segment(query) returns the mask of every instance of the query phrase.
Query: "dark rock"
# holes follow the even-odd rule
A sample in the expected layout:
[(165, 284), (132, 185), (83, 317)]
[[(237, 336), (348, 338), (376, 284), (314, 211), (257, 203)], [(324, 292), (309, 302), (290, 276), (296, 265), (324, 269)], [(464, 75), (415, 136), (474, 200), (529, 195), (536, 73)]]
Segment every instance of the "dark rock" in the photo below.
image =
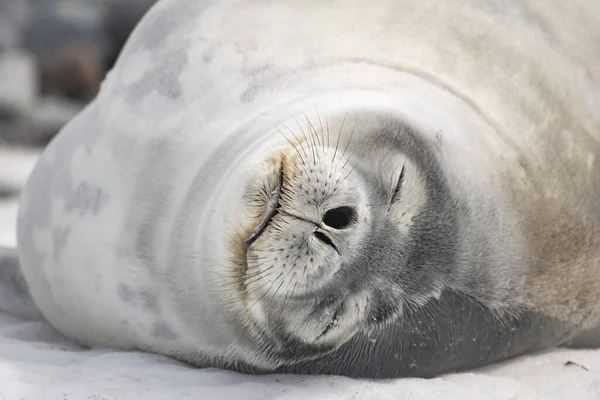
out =
[(112, 68), (123, 46), (133, 30), (140, 20), (157, 0), (110, 0), (106, 9), (103, 20), (104, 30), (109, 38), (111, 51), (107, 58), (107, 68)]
[(39, 6), (24, 27), (23, 42), (24, 47), (42, 59), (51, 56), (71, 42), (82, 42), (91, 44), (101, 58), (105, 55), (108, 43), (101, 26), (101, 18), (99, 14), (96, 18), (78, 16), (73, 12), (66, 12), (72, 9), (66, 5), (51, 7), (47, 4), (43, 6)]
[(60, 95), (72, 99), (84, 101), (90, 101), (97, 93), (106, 72), (101, 59), (95, 50), (90, 44), (83, 42), (72, 42), (66, 44), (53, 55), (42, 60), (39, 65), (42, 90), (43, 94), (51, 94)]
[(40, 69), (43, 93), (57, 94), (83, 101), (89, 101), (94, 97), (105, 74), (105, 68), (103, 64), (108, 44), (106, 37), (98, 24), (94, 24), (92, 18), (77, 20), (67, 13), (58, 14), (60, 7), (49, 10), (44, 9), (34, 16), (30, 22), (25, 28), (23, 36), (23, 46), (37, 56)]
[[(0, 0), (0, 143), (16, 143), (29, 146), (43, 146), (96, 95), (108, 69), (112, 67), (132, 31), (156, 0)], [(16, 49), (24, 50), (19, 54)]]

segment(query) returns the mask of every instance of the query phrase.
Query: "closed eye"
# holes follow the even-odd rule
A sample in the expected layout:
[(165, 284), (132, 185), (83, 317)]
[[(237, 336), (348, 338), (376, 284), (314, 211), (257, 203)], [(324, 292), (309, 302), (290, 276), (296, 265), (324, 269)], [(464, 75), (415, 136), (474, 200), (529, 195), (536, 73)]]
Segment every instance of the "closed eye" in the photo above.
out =
[(397, 201), (404, 183), (405, 177), (405, 166), (403, 165), (398, 179), (395, 187), (392, 193), (392, 196), (390, 201), (390, 205), (396, 201)]

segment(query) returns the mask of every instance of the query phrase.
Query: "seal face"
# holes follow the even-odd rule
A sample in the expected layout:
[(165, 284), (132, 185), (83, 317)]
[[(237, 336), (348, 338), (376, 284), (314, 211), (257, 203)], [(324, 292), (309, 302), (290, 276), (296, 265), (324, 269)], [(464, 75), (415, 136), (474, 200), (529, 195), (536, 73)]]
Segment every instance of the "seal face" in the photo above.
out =
[[(440, 292), (444, 279), (436, 264), (430, 269), (406, 264), (415, 245), (411, 232), (428, 203), (427, 186), (416, 164), (401, 149), (403, 132), (375, 132), (372, 136), (356, 130), (356, 119), (349, 135), (343, 143), (341, 134), (332, 140), (332, 132), (319, 131), (312, 124), (306, 138), (298, 142), (290, 141), (290, 148), (285, 150), (272, 168), (274, 174), (259, 191), (252, 183), (248, 189), (256, 192), (266, 206), (262, 218), (247, 240), (241, 243), (238, 252), (246, 255), (241, 264), (244, 270), (240, 280), (243, 302), (256, 327), (270, 339), (283, 344), (287, 339), (318, 346), (337, 347), (361, 329), (389, 321), (401, 312), (404, 298), (418, 303)], [(378, 160), (373, 163), (368, 156), (378, 154)], [(436, 176), (429, 176), (432, 186), (436, 185)], [(439, 257), (453, 257), (441, 250)], [(444, 231), (445, 235), (452, 237), (452, 231)], [(253, 201), (248, 201), (248, 208), (254, 207)]]
[[(344, 19), (329, 2), (279, 1), (276, 6), (256, 0), (234, 2), (160, 0), (135, 30), (96, 99), (49, 144), (33, 172), (22, 197), (18, 227), (18, 250), (22, 278), (13, 266), (7, 277), (30, 290), (14, 290), (22, 297), (30, 294), (42, 315), (58, 330), (84, 344), (143, 350), (168, 355), (198, 366), (223, 367), (252, 373), (277, 372), (341, 374), (368, 377), (427, 376), (475, 367), (564, 342), (600, 319), (600, 219), (597, 208), (600, 140), (599, 110), (588, 90), (600, 81), (590, 68), (600, 63), (591, 38), (600, 38), (600, 29), (577, 4), (538, 12), (548, 30), (514, 21), (522, 2), (505, 2), (507, 10), (490, 9), (486, 2), (465, 1), (459, 6), (424, 1), (437, 10), (424, 21), (422, 9), (406, 2), (382, 0), (368, 6), (356, 0), (338, 0)], [(549, 15), (559, 14), (571, 37)]]
[[(526, 309), (513, 299), (505, 299), (495, 274), (481, 271), (480, 265), (494, 265), (494, 242), (502, 235), (498, 232), (479, 233), (479, 222), (469, 218), (473, 205), (468, 199), (457, 197), (441, 164), (435, 144), (393, 114), (362, 109), (342, 116), (327, 129), (322, 123), (308, 121), (297, 131), (280, 132), (289, 145), (260, 165), (264, 174), (249, 180), (244, 192), (246, 209), (241, 212), (253, 223), (233, 228), (232, 263), (235, 290), (228, 293), (242, 313), (239, 320), (252, 340), (281, 365), (279, 371), (322, 373), (388, 377), (402, 375), (433, 376), (448, 369), (479, 365), (536, 347), (564, 329), (548, 318)], [(478, 251), (470, 253), (473, 241), (462, 242), (469, 231), (476, 232)], [(536, 334), (534, 341), (516, 341), (513, 346), (506, 346), (515, 336)], [(440, 352), (450, 355), (453, 361), (439, 365), (435, 361)], [(516, 272), (511, 283), (516, 292), (522, 285)], [(489, 291), (488, 296), (473, 297), (482, 286)], [(551, 334), (543, 332), (547, 326), (552, 326)], [(503, 266), (496, 263), (500, 276)]]

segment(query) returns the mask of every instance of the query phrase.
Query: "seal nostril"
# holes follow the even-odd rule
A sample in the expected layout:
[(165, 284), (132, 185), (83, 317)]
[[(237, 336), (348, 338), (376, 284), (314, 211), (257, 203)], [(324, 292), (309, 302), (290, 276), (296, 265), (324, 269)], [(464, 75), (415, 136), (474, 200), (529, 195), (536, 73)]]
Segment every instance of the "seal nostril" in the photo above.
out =
[(324, 234), (322, 232), (318, 232), (318, 231), (314, 233), (315, 237), (324, 243), (331, 246), (333, 245), (332, 241)]
[(317, 231), (315, 231), (314, 234), (316, 238), (320, 240), (320, 241), (333, 248), (339, 255), (339, 252), (337, 248), (333, 242), (328, 236), (321, 232)]
[(351, 207), (345, 206), (335, 208), (327, 211), (323, 218), (323, 223), (328, 226), (335, 229), (345, 229), (353, 223), (355, 219), (355, 210)]

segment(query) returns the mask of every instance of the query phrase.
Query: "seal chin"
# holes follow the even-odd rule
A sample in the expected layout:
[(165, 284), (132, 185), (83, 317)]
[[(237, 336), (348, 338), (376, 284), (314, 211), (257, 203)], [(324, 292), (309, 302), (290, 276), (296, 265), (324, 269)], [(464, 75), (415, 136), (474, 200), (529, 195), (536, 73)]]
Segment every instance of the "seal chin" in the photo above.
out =
[(366, 291), (356, 293), (337, 296), (333, 299), (316, 296), (310, 298), (295, 300), (289, 300), (283, 313), (281, 306), (261, 300), (253, 304), (249, 310), (258, 329), (273, 342), (284, 348), (294, 343), (324, 350), (337, 348), (349, 340), (364, 324), (366, 316), (365, 311), (368, 307), (370, 294)]

